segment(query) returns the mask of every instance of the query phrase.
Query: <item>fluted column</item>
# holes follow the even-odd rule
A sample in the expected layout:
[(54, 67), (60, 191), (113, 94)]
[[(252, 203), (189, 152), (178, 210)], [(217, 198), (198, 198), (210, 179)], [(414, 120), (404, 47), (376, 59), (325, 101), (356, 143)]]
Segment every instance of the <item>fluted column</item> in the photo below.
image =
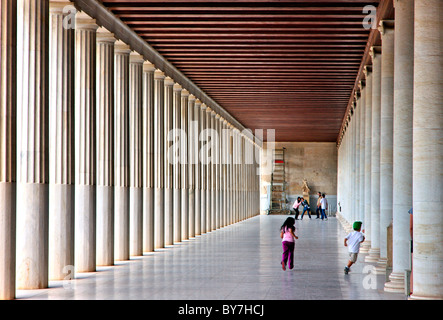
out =
[(380, 251), (380, 118), (381, 98), (380, 94), (381, 88), (381, 57), (380, 48), (372, 47), (371, 52), (373, 63), (372, 90), (372, 127), (371, 158), (371, 247), (369, 250), (369, 254), (364, 261), (368, 262), (378, 262)]
[(213, 212), (212, 208), (212, 191), (213, 187), (212, 182), (213, 177), (212, 176), (212, 159), (213, 151), (211, 147), (212, 143), (211, 138), (212, 140), (212, 126), (211, 115), (212, 109), (208, 107), (206, 109), (206, 128), (205, 141), (206, 151), (204, 155), (205, 156), (206, 170), (207, 187), (206, 190), (206, 232), (212, 232), (212, 225)]
[(165, 223), (165, 245), (173, 245), (173, 232), (174, 228), (173, 221), (173, 209), (174, 205), (173, 192), (173, 165), (170, 160), (169, 153), (171, 149), (172, 142), (169, 139), (169, 133), (173, 128), (173, 90), (174, 80), (167, 76), (164, 81), (165, 88), (164, 101), (164, 138), (165, 136), (164, 144), (165, 174), (164, 203), (165, 211), (164, 215)]
[(382, 274), (386, 274), (387, 254), (387, 228), (392, 221), (392, 207), (393, 195), (392, 190), (393, 184), (392, 180), (393, 168), (393, 119), (394, 63), (394, 26), (393, 21), (381, 21), (380, 30), (382, 41), (383, 54), (382, 55), (381, 82), (380, 135), (380, 259), (377, 267), (376, 272)]
[(95, 271), (96, 265), (96, 168), (96, 126), (95, 122), (96, 116), (96, 31), (98, 27), (94, 19), (82, 12), (76, 14), (76, 42), (75, 65), (76, 76), (75, 89), (76, 93), (75, 98), (75, 173), (76, 177), (75, 196), (75, 260), (77, 272), (88, 272)]
[(405, 270), (410, 268), (410, 219), (407, 213), (412, 206), (412, 125), (413, 103), (414, 59), (414, 0), (395, 0), (395, 27), (394, 50), (394, 77), (393, 144), (393, 257), (393, 270), (385, 287), (385, 291), (403, 293), (405, 289)]
[(73, 150), (74, 146), (73, 122), (74, 112), (74, 45), (75, 33), (73, 28), (63, 28), (63, 21), (68, 13), (63, 13), (63, 9), (69, 5), (73, 7), (70, 1), (50, 1), (50, 79), (49, 94), (50, 98), (49, 105), (49, 159), (50, 163), (49, 170), (49, 266), (49, 279), (56, 280), (61, 280), (65, 278), (67, 273), (66, 266), (74, 265), (74, 154)]
[(113, 34), (103, 28), (97, 29), (97, 261), (97, 265), (114, 265), (114, 44), (116, 40)]
[(171, 129), (170, 136), (172, 143), (171, 149), (169, 154), (169, 158), (173, 165), (173, 226), (174, 224), (173, 233), (173, 242), (181, 242), (182, 221), (181, 210), (182, 212), (181, 191), (181, 154), (186, 151), (181, 149), (181, 136), (177, 137), (180, 133), (181, 125), (181, 95), (182, 87), (176, 83), (173, 87), (173, 125)]
[(16, 113), (17, 103), (16, 99), (17, 81), (16, 51), (17, 39), (16, 29), (17, 25), (17, 1), (0, 0), (0, 32), (1, 36), (0, 41), (0, 97), (0, 300), (7, 300), (15, 298), (15, 288), (16, 278), (15, 274), (16, 262), (16, 162), (16, 128)]
[(195, 236), (201, 235), (201, 225), (202, 191), (202, 173), (200, 157), (200, 134), (202, 126), (201, 111), (201, 101), (197, 98), (194, 103), (194, 117), (195, 125), (193, 150), (195, 165), (195, 204), (194, 208), (195, 212)]
[(442, 53), (443, 33), (443, 2), (439, 0), (430, 0), (428, 1), (415, 1), (414, 38), (414, 82), (413, 137), (413, 268), (413, 299), (443, 299), (443, 280), (442, 276), (443, 264), (443, 230), (442, 197), (440, 193), (443, 188), (443, 160), (442, 128), (443, 124), (443, 57)]
[(164, 197), (164, 186), (165, 178), (164, 174), (165, 170), (165, 159), (164, 146), (165, 142), (164, 131), (164, 113), (165, 109), (164, 104), (164, 99), (165, 95), (164, 84), (165, 77), (163, 72), (156, 70), (154, 74), (154, 176), (154, 188), (155, 186), (154, 195), (155, 204), (154, 211), (154, 226), (155, 248), (163, 248), (165, 245), (165, 240), (164, 236), (165, 232), (165, 221), (164, 216), (165, 212)]
[(115, 43), (114, 49), (115, 53), (115, 134), (114, 142), (115, 156), (114, 161), (115, 169), (114, 204), (114, 237), (114, 259), (118, 261), (129, 259), (129, 162), (129, 58), (131, 50), (129, 46), (120, 40)]
[(196, 118), (195, 107), (195, 96), (191, 94), (188, 97), (188, 213), (189, 219), (188, 234), (188, 238), (191, 238), (195, 237), (196, 210), (196, 168), (197, 166), (196, 161), (199, 157), (196, 157), (196, 137), (198, 134), (198, 123)]
[(364, 175), (365, 186), (364, 193), (364, 220), (362, 229), (364, 230), (365, 240), (361, 246), (360, 252), (364, 253), (368, 253), (371, 245), (371, 173), (372, 129), (372, 66), (365, 66), (365, 70), (364, 70), (366, 78), (365, 85), (365, 123), (365, 152), (364, 156), (365, 160)]
[(363, 222), (365, 218), (364, 213), (365, 200), (365, 196), (364, 192), (365, 186), (364, 174), (365, 170), (365, 115), (366, 109), (365, 111), (366, 97), (366, 82), (361, 80), (360, 85), (360, 94), (361, 92), (360, 99), (360, 110), (359, 115), (360, 133), (359, 140), (360, 146), (359, 161), (359, 193), (360, 203), (358, 211), (359, 215), (358, 220)]
[(213, 109), (210, 115), (211, 115), (211, 176), (212, 177), (211, 184), (211, 230), (216, 230), (219, 211), (218, 213), (217, 185), (219, 177), (218, 176), (217, 165), (217, 161), (219, 150), (219, 142), (217, 128), (217, 114)]
[(215, 170), (214, 188), (215, 189), (214, 193), (215, 197), (215, 224), (213, 224), (215, 229), (219, 229), (221, 224), (221, 218), (222, 206), (220, 188), (221, 181), (220, 166), (221, 139), (220, 130), (220, 115), (215, 114), (215, 126), (216, 140), (216, 144), (214, 144), (214, 153), (215, 161), (213, 166)]
[(189, 133), (188, 124), (188, 103), (189, 93), (185, 88), (181, 92), (181, 103), (180, 124), (182, 136), (180, 137), (181, 147), (180, 157), (181, 175), (181, 239), (185, 240), (189, 239), (189, 171), (188, 173), (189, 165), (189, 161), (188, 157), (189, 153), (188, 138)]
[(200, 117), (199, 150), (199, 156), (200, 182), (200, 194), (201, 192), (200, 199), (200, 234), (203, 234), (207, 232), (207, 220), (206, 215), (207, 207), (206, 209), (207, 197), (207, 160), (206, 150), (204, 149), (205, 141), (207, 141), (206, 134), (207, 133), (206, 128), (207, 124), (206, 111), (206, 104), (202, 103), (200, 105)]
[(142, 128), (143, 132), (143, 206), (143, 252), (150, 252), (154, 251), (154, 167), (154, 76), (155, 66), (148, 61), (146, 61), (143, 66), (143, 87), (142, 91), (143, 95), (142, 101), (143, 107), (143, 124)]
[(143, 56), (135, 52), (130, 53), (129, 76), (129, 101), (130, 119), (129, 123), (130, 135), (130, 202), (130, 255), (135, 256), (139, 256), (143, 254), (143, 190), (142, 186), (143, 178), (142, 176), (143, 170), (142, 166), (143, 162), (142, 146), (143, 148), (142, 127), (143, 122), (142, 95), (142, 86), (143, 66), (144, 60)]
[(19, 0), (17, 4), (17, 145), (17, 192), (20, 196), (16, 206), (16, 242), (17, 258), (16, 263), (17, 289), (37, 289), (47, 287), (48, 283), (48, 171), (48, 127), (47, 123), (48, 115), (48, 61), (49, 43), (48, 39), (49, 21), (49, 0), (33, 1)]
[(221, 134), (222, 144), (221, 153), (221, 157), (222, 187), (222, 191), (223, 197), (222, 195), (223, 202), (222, 209), (223, 221), (222, 226), (224, 227), (228, 225), (228, 182), (227, 178), (228, 172), (227, 168), (228, 140), (228, 135), (226, 134), (227, 128), (227, 120), (221, 117)]

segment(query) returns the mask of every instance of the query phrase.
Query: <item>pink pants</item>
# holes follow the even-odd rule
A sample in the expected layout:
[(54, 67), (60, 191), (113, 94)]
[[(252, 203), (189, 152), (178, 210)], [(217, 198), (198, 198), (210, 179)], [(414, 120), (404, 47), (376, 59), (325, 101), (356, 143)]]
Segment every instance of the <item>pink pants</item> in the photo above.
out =
[(294, 266), (294, 250), (295, 244), (294, 242), (284, 241), (282, 243), (283, 251), (282, 258), (282, 262), (285, 266), (288, 263), (290, 269), (292, 269)]

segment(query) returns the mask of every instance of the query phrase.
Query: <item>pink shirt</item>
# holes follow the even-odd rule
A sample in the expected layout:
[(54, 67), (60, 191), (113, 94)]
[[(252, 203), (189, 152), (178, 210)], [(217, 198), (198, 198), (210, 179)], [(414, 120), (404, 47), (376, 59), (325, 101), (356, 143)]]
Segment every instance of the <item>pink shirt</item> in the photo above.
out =
[(296, 200), (293, 206), (294, 209), (297, 209), (301, 203), (301, 201), (299, 202)]
[(289, 228), (285, 227), (283, 236), (282, 241), (283, 242), (285, 241), (290, 242), (294, 242), (294, 238), (292, 234), (291, 235), (291, 230)]

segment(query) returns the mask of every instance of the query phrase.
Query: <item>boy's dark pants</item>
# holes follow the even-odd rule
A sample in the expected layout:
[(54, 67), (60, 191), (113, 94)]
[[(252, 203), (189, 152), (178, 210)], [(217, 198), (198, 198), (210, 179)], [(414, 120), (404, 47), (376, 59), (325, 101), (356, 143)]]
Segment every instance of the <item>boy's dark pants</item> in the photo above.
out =
[(282, 243), (283, 251), (282, 258), (282, 262), (285, 266), (286, 265), (288, 261), (288, 264), (290, 269), (292, 269), (294, 266), (294, 251), (295, 243), (293, 242), (283, 241)]

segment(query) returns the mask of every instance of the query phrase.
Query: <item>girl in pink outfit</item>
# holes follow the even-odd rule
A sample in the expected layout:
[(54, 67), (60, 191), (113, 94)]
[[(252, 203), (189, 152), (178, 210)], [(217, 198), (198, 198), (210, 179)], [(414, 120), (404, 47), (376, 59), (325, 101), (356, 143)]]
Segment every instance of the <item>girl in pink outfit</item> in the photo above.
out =
[(294, 265), (294, 255), (295, 239), (299, 238), (294, 234), (295, 230), (295, 219), (289, 216), (281, 227), (281, 235), (282, 240), (283, 252), (281, 264), (283, 270), (286, 270), (286, 264), (288, 263), (290, 269), (293, 269)]

